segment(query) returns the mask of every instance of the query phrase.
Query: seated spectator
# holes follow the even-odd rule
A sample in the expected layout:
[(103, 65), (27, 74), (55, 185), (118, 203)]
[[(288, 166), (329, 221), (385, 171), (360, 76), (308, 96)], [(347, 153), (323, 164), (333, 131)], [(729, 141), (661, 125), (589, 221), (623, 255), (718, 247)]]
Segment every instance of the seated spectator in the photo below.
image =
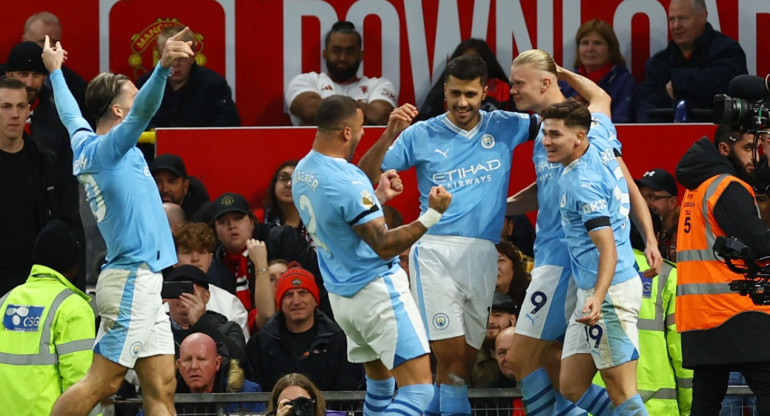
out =
[[(515, 382), (516, 380), (513, 372), (507, 363), (508, 351), (511, 345), (515, 331), (515, 327), (511, 326), (500, 331), (495, 340), (495, 354), (500, 372), (506, 378)], [(514, 398), (512, 403), (513, 411), (511, 416), (523, 416), (525, 415), (523, 402), (521, 398)]]
[(173, 235), (177, 253), (178, 262), (175, 267), (190, 265), (197, 267), (207, 275), (209, 284), (210, 299), (206, 305), (208, 310), (220, 313), (230, 321), (236, 322), (243, 330), (245, 340), (250, 337), (248, 325), (248, 314), (242, 302), (233, 294), (221, 287), (219, 282), (224, 279), (228, 272), (218, 259), (213, 258), (216, 247), (216, 240), (210, 227), (202, 223), (186, 223), (173, 231)]
[(272, 388), (281, 377), (292, 372), (303, 373), (323, 390), (356, 390), (362, 387), (364, 378), (363, 367), (359, 364), (352, 364), (347, 361), (346, 336), (338, 325), (323, 312), (316, 308), (319, 302), (319, 292), (313, 274), (293, 262), (287, 271), (279, 278), (275, 298), (276, 308), (280, 311), (266, 323), (259, 332), (250, 339), (247, 345), (247, 353), (249, 361), (249, 376), (266, 388)]
[(264, 242), (267, 238), (269, 227), (258, 222), (244, 197), (233, 193), (225, 193), (216, 199), (213, 206), (213, 227), (220, 245), (213, 256), (224, 265), (223, 276), (218, 278), (218, 284), (239, 298), (249, 313), (249, 328), (252, 333), (261, 327), (274, 313), (274, 303), (272, 299), (267, 264), (267, 254)]
[[(458, 45), (447, 61), (463, 55), (470, 55), (479, 56), (485, 61), (488, 73), (487, 82), (487, 93), (481, 104), (481, 109), (486, 111), (503, 110), (514, 111), (515, 107), (510, 92), (510, 84), (507, 73), (503, 69), (489, 46), (484, 40), (471, 38), (463, 41)], [(420, 108), (416, 121), (426, 120), (446, 112), (446, 105), (444, 89), (445, 72), (442, 74), (430, 90), (423, 104)]]
[(503, 329), (515, 326), (518, 313), (518, 307), (509, 296), (503, 293), (495, 292), (488, 320), (485, 338), (477, 354), (476, 361), (471, 372), (471, 388), (495, 388), (516, 387), (515, 379), (511, 380), (501, 375), (495, 350), (495, 340)]
[[(612, 99), (611, 106), (612, 122), (617, 123), (628, 123), (634, 120), (634, 95), (636, 87), (636, 82), (626, 66), (626, 62), (620, 51), (618, 40), (612, 27), (605, 20), (593, 19), (582, 24), (575, 35), (576, 47), (575, 59), (573, 65), (573, 70), (591, 80), (605, 90)], [(578, 95), (576, 91), (565, 82), (559, 82), (563, 94), (568, 98)]]
[(245, 350), (245, 341), (242, 330), (238, 324), (227, 319), (224, 315), (207, 309), (207, 303), (210, 299), (209, 284), (206, 274), (197, 267), (190, 265), (183, 265), (173, 269), (165, 278), (165, 282), (190, 281), (194, 284), (194, 293), (181, 293), (178, 299), (165, 299), (169, 306), (169, 314), (171, 325), (178, 356), (179, 347), (185, 338), (193, 333), (200, 332), (204, 333), (223, 345), (228, 356), (236, 359), (245, 366), (246, 361)]
[[(303, 374), (297, 373), (289, 373), (280, 378), (275, 384), (272, 390), (267, 406), (267, 415), (284, 416), (321, 416), (326, 415), (345, 416), (345, 412), (330, 411), (326, 409), (326, 402), (321, 392), (311, 380)], [(294, 409), (291, 402), (300, 397), (308, 399), (312, 402), (312, 409), (307, 409), (304, 405), (302, 409)]]
[(517, 308), (522, 305), (531, 278), (522, 261), (522, 257), (520, 251), (509, 242), (502, 241), (496, 245), (498, 252), (498, 274), (495, 292), (504, 293), (510, 296)]
[(297, 209), (293, 201), (291, 191), (292, 175), (297, 164), (297, 160), (290, 160), (281, 164), (272, 177), (264, 203), (265, 211), (265, 222), (280, 225), (288, 225), (298, 228), (302, 225)]
[(392, 82), (384, 78), (357, 77), (357, 73), (363, 56), (361, 35), (349, 21), (337, 21), (326, 36), (323, 54), (327, 72), (321, 73), (312, 72), (297, 75), (290, 82), (286, 92), (285, 99), (289, 108), (292, 125), (315, 125), (315, 113), (323, 98), (337, 94), (349, 96), (357, 100), (364, 114), (366, 125), (385, 125), (391, 112), (396, 106), (398, 92)]
[(678, 204), (678, 187), (674, 176), (664, 169), (656, 168), (644, 173), (641, 178), (635, 181), (641, 194), (644, 198), (647, 206), (655, 211), (662, 221), (662, 238), (659, 238), (661, 246), (660, 252), (667, 260), (676, 261), (676, 237), (680, 210)]
[[(261, 392), (262, 388), (258, 384), (246, 379), (237, 361), (219, 353), (215, 341), (208, 335), (201, 333), (195, 333), (185, 338), (180, 347), (180, 356), (177, 361), (179, 370), (179, 374), (177, 378), (177, 393), (236, 393)], [(237, 412), (264, 412), (265, 408), (264, 403), (251, 402), (229, 403), (223, 410), (227, 414), (233, 414)], [(177, 405), (177, 411), (181, 414), (190, 414), (184, 412), (202, 412), (206, 414), (217, 414), (216, 407), (211, 403), (197, 405)]]
[(269, 262), (268, 269), (273, 290), (273, 297), (277, 288), (277, 281), (280, 277), (288, 268), (288, 262), (283, 259), (274, 259)]
[(210, 199), (205, 187), (197, 178), (187, 175), (185, 164), (179, 156), (171, 154), (164, 154), (155, 158), (149, 165), (150, 171), (157, 185), (163, 202), (170, 202), (181, 206), (187, 218), (192, 221), (201, 221), (205, 204)]
[[(169, 75), (161, 105), (149, 124), (148, 129), (159, 127), (218, 127), (241, 126), (241, 121), (229, 87), (226, 80), (213, 70), (200, 66), (196, 62), (195, 57), (176, 59)], [(157, 38), (158, 52), (162, 51), (167, 40), (171, 37), (182, 31), (183, 27), (177, 26), (168, 26), (161, 31)], [(138, 78), (136, 85), (138, 89), (149, 79), (151, 71)], [(190, 42), (194, 51), (195, 40), (191, 32), (185, 41)]]
[(638, 86), (636, 100), (636, 122), (671, 122), (674, 118), (669, 114), (662, 118), (649, 114), (652, 109), (673, 109), (677, 101), (686, 100), (690, 109), (712, 110), (713, 106), (713, 95), (721, 93), (726, 93), (729, 81), (738, 75), (747, 73), (746, 56), (740, 44), (713, 28), (707, 21), (707, 8), (704, 0), (672, 0), (669, 5), (668, 18), (671, 40), (665, 49), (654, 54), (646, 63), (645, 78)]
[(163, 202), (163, 208), (168, 220), (172, 233), (182, 225), (186, 222), (185, 214), (182, 208), (178, 205), (174, 203), (168, 202)]

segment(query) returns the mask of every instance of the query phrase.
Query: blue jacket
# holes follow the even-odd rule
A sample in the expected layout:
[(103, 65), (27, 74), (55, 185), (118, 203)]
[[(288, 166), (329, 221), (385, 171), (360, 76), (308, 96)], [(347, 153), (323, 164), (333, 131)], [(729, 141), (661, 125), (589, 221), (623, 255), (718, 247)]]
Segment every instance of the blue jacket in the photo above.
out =
[[(612, 119), (613, 123), (629, 123), (634, 121), (634, 98), (636, 87), (636, 82), (632, 75), (625, 66), (619, 65), (614, 65), (608, 74), (604, 76), (598, 85), (608, 93), (612, 100), (611, 107)], [(559, 84), (565, 97), (569, 98), (578, 95), (576, 91), (565, 82), (560, 81)], [(577, 67), (572, 71), (577, 73)]]
[(664, 120), (648, 117), (648, 111), (657, 108), (674, 108), (675, 102), (666, 94), (665, 86), (670, 79), (672, 82), (675, 98), (688, 100), (690, 109), (713, 109), (713, 95), (727, 92), (728, 84), (736, 75), (747, 74), (746, 56), (740, 45), (734, 40), (715, 30), (708, 22), (704, 33), (695, 40), (695, 48), (689, 60), (685, 58), (676, 44), (672, 40), (666, 48), (649, 58), (646, 64), (646, 74), (637, 91), (636, 122), (660, 122)]

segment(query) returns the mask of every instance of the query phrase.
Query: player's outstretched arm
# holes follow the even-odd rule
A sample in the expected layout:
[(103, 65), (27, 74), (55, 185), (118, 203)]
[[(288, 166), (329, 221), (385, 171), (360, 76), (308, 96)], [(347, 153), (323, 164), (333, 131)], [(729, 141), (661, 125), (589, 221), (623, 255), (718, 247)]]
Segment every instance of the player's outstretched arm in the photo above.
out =
[(589, 103), (588, 108), (591, 113), (602, 113), (611, 118), (611, 98), (604, 90), (595, 83), (584, 76), (563, 68), (557, 65), (557, 74), (559, 79), (568, 83), (582, 97)]
[(438, 222), (450, 204), (452, 196), (443, 186), (432, 187), (429, 197), (429, 210), (412, 223), (388, 230), (383, 217), (353, 227), (354, 231), (377, 253), (379, 257), (386, 260), (392, 258), (407, 249), (414, 243), (431, 227)]
[(389, 116), (386, 129), (377, 141), (367, 151), (361, 158), (357, 166), (365, 172), (372, 184), (377, 184), (382, 173), (381, 166), (387, 150), (400, 133), (409, 126), (416, 116), (418, 112), (415, 106), (407, 103), (393, 110)]
[(54, 93), (54, 98), (58, 114), (63, 123), (67, 129), (70, 137), (77, 131), (83, 129), (91, 130), (87, 122), (83, 118), (78, 105), (71, 92), (67, 86), (61, 70), (62, 64), (66, 60), (67, 54), (66, 50), (62, 47), (61, 42), (51, 45), (49, 37), (46, 35), (42, 56), (44, 64), (49, 71)]
[(532, 211), (536, 211), (538, 208), (537, 193), (537, 182), (532, 183), (515, 194), (507, 198), (507, 204), (506, 215), (516, 215), (525, 214)]

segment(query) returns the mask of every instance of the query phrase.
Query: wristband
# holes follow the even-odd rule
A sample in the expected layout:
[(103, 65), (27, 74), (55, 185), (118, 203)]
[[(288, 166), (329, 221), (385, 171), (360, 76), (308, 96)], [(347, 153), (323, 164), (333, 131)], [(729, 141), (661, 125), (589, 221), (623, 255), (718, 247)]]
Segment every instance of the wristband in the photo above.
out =
[(425, 213), (420, 216), (417, 220), (427, 229), (431, 228), (434, 225), (441, 219), (443, 214), (432, 208), (429, 208)]

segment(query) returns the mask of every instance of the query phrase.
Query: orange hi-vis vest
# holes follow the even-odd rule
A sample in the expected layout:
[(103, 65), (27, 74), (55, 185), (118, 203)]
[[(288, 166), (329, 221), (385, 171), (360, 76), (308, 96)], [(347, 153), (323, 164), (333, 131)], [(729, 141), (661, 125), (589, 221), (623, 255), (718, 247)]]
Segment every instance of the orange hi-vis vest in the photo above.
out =
[(697, 189), (685, 192), (678, 225), (677, 244), (677, 261), (678, 275), (676, 309), (676, 325), (679, 332), (714, 329), (741, 312), (758, 311), (770, 314), (770, 306), (756, 306), (749, 297), (730, 290), (729, 285), (731, 281), (743, 279), (742, 275), (732, 272), (716, 257), (712, 248), (717, 236), (725, 236), (724, 232), (719, 226), (713, 216), (713, 209), (726, 187), (733, 182), (741, 184), (754, 198), (754, 193), (751, 187), (733, 175), (721, 174), (710, 178), (702, 183)]

